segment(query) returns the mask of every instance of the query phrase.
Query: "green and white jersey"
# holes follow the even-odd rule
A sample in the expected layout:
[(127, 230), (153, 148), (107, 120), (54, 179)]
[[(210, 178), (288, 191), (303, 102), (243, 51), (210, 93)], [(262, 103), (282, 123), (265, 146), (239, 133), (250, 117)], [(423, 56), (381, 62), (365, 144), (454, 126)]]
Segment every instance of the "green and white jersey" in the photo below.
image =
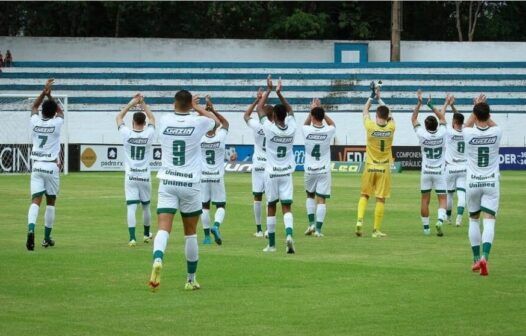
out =
[(294, 172), (295, 168), (295, 162), (293, 150), (294, 137), (296, 132), (296, 122), (293, 116), (287, 116), (285, 120), (285, 126), (282, 128), (268, 120), (266, 116), (262, 120), (262, 125), (266, 139), (266, 172), (272, 175), (285, 175)]
[(465, 166), (466, 163), (465, 146), (464, 136), (462, 131), (459, 131), (453, 128), (448, 128), (446, 135), (446, 154), (445, 159), (448, 164), (453, 165), (461, 166)]
[(472, 128), (464, 128), (464, 139), (466, 143), (467, 171), (467, 180), (483, 182), (488, 181), (494, 181), (499, 179), (499, 150), (502, 134), (502, 130), (497, 126), (485, 128), (480, 128), (475, 126)]
[(325, 124), (319, 127), (314, 125), (303, 125), (303, 132), (305, 144), (305, 161), (304, 168), (306, 174), (318, 174), (330, 172), (331, 155), (330, 150), (330, 144), (335, 134), (336, 128), (333, 126), (325, 125)]
[(201, 141), (204, 135), (215, 127), (215, 121), (209, 118), (192, 114), (170, 113), (162, 117), (158, 126), (162, 152), (162, 165), (157, 175), (159, 179), (175, 181), (181, 182), (196, 183), (200, 181), (202, 168), (201, 147)]
[(266, 164), (266, 139), (264, 131), (261, 123), (257, 119), (251, 118), (247, 121), (247, 125), (252, 129), (254, 136), (254, 152), (252, 158), (253, 168), (265, 168)]
[(206, 134), (202, 139), (201, 146), (202, 164), (202, 178), (219, 178), (224, 176), (224, 167), (225, 155), (226, 139), (228, 132), (228, 130), (224, 128), (220, 128), (215, 132), (214, 136), (210, 137)]
[(133, 130), (123, 124), (119, 126), (119, 132), (122, 136), (125, 153), (125, 171), (128, 176), (150, 176), (150, 162), (152, 157), (151, 150), (153, 141), (155, 134), (155, 127), (152, 125), (148, 125), (141, 131)]
[(30, 126), (32, 130), (32, 142), (31, 159), (39, 161), (57, 161), (60, 150), (60, 140), (61, 128), (64, 122), (63, 117), (56, 117), (49, 119), (44, 119), (35, 114), (31, 116), (30, 122)]
[(422, 161), (422, 171), (426, 171), (430, 170), (434, 171), (443, 170), (445, 161), (445, 148), (446, 128), (446, 124), (440, 124), (435, 132), (429, 132), (422, 126), (418, 124), (415, 129), (421, 147)]

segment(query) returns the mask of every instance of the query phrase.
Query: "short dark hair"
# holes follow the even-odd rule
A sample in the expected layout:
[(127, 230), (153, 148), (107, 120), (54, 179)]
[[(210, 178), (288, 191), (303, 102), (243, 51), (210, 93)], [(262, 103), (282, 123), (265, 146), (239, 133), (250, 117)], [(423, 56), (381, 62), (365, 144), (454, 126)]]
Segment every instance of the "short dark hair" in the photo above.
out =
[(264, 105), (263, 109), (267, 118), (270, 120), (273, 120), (273, 106), (268, 104), (266, 105)]
[(453, 116), (453, 122), (457, 124), (462, 125), (464, 124), (464, 115), (460, 113), (454, 113)]
[(284, 121), (287, 115), (287, 109), (285, 105), (281, 104), (278, 104), (273, 107), (274, 118), (278, 121)]
[(181, 110), (186, 110), (190, 108), (192, 104), (192, 95), (189, 91), (185, 90), (179, 90), (175, 95), (175, 102), (176, 108), (183, 109)]
[(313, 118), (318, 121), (323, 121), (325, 115), (325, 111), (324, 110), (322, 107), (314, 107), (311, 111), (310, 113)]
[(390, 112), (388, 107), (384, 105), (379, 105), (377, 109), (377, 115), (382, 119), (388, 119), (389, 115)]
[(481, 122), (487, 121), (490, 117), (490, 109), (489, 105), (485, 102), (480, 102), (475, 105), (473, 109), (473, 113), (474, 113), (478, 121), (483, 121)]
[(145, 125), (146, 121), (146, 115), (142, 112), (135, 112), (133, 115), (133, 121), (138, 125)]
[(426, 130), (429, 131), (433, 132), (437, 130), (438, 126), (438, 121), (436, 117), (434, 116), (428, 116), (425, 120), (425, 122), (424, 122)]
[(57, 104), (54, 100), (48, 99), (42, 104), (42, 116), (46, 118), (53, 118), (55, 115), (58, 109), (58, 105)]

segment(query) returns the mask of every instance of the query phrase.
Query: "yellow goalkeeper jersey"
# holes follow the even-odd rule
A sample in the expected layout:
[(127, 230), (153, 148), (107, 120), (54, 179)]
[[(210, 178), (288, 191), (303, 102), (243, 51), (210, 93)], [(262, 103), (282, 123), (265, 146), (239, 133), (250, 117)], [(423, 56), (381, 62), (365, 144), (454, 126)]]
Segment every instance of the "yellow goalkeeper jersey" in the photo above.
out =
[(367, 164), (390, 164), (392, 160), (392, 146), (395, 129), (395, 124), (393, 120), (388, 121), (386, 125), (382, 126), (379, 125), (369, 117), (364, 117), (364, 124), (367, 134), (366, 161)]

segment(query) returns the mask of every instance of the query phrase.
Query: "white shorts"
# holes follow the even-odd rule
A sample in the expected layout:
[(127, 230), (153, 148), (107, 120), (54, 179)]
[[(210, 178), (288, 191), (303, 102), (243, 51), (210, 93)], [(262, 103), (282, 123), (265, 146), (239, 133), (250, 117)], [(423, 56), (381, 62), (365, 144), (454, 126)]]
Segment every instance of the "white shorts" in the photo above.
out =
[(288, 174), (281, 176), (275, 176), (271, 177), (269, 173), (265, 172), (265, 190), (267, 199), (267, 203), (272, 205), (277, 203), (278, 201), (282, 204), (292, 204), (293, 200), (293, 181), (292, 174)]
[(423, 170), (421, 173), (421, 192), (424, 193), (430, 192), (434, 189), (437, 194), (443, 194), (447, 193), (447, 186), (446, 182), (445, 173), (443, 170)]
[(458, 189), (459, 190), (466, 191), (466, 166), (450, 165), (446, 165), (446, 176), (447, 192), (454, 192)]
[(474, 215), (482, 211), (494, 216), (498, 213), (500, 194), (500, 184), (499, 180), (481, 182), (479, 181), (471, 181), (467, 181), (466, 195), (467, 205), (470, 215)]
[(325, 173), (323, 174), (305, 174), (304, 177), (305, 190), (309, 193), (314, 193), (318, 196), (324, 198), (330, 198), (332, 178), (330, 173)]
[(59, 175), (59, 169), (58, 164), (54, 162), (34, 161), (32, 169), (31, 178), (31, 190), (32, 198), (39, 197), (43, 196), (45, 194), (48, 196), (54, 196), (58, 195), (60, 182)]
[(202, 212), (201, 193), (200, 188), (200, 183), (193, 183), (164, 180), (160, 180), (159, 187), (158, 196), (157, 213), (159, 214), (166, 213), (175, 214), (178, 208), (182, 217), (191, 217), (200, 215)]
[(222, 177), (218, 179), (207, 179), (201, 180), (201, 199), (202, 203), (207, 203), (211, 201), (213, 205), (220, 206), (226, 206), (226, 196), (224, 180)]
[(253, 167), (251, 172), (252, 176), (252, 192), (254, 196), (262, 196), (265, 192), (265, 168), (255, 168)]
[(140, 203), (145, 204), (149, 204), (151, 199), (151, 180), (149, 175), (143, 176), (131, 176), (125, 175), (125, 195), (127, 204), (136, 204)]

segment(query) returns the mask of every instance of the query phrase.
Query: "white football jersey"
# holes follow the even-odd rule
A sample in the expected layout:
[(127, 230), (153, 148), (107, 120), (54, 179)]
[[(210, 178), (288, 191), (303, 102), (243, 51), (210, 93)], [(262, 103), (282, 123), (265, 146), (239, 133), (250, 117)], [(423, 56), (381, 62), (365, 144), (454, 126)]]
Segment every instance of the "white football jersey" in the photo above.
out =
[(271, 174), (288, 174), (294, 172), (295, 168), (295, 162), (293, 150), (294, 137), (296, 132), (296, 122), (293, 116), (287, 116), (285, 120), (285, 127), (281, 128), (264, 117), (262, 124), (266, 139), (266, 155), (267, 153), (266, 171)]
[(330, 172), (331, 155), (330, 150), (330, 145), (336, 130), (335, 126), (324, 125), (320, 127), (312, 125), (303, 125), (303, 133), (305, 141), (305, 166), (304, 164), (305, 173), (311, 174), (324, 173)]
[(458, 165), (463, 166), (466, 164), (465, 145), (464, 137), (462, 131), (459, 131), (453, 128), (448, 128), (446, 134), (446, 154), (445, 159), (448, 164)]
[(498, 179), (499, 173), (499, 148), (502, 135), (502, 130), (497, 126), (482, 129), (475, 126), (471, 128), (464, 128), (464, 140), (466, 144), (467, 170), (467, 179), (483, 182), (489, 179)]
[(39, 115), (35, 114), (31, 116), (30, 123), (32, 130), (32, 144), (31, 159), (39, 161), (55, 161), (58, 157), (60, 150), (60, 140), (61, 128), (64, 122), (63, 117), (56, 117), (49, 119), (42, 119)]
[(141, 131), (132, 130), (123, 124), (119, 128), (119, 133), (121, 134), (123, 141), (125, 153), (125, 170), (127, 175), (150, 175), (150, 162), (152, 157), (151, 150), (156, 128), (152, 125), (148, 125)]
[(203, 178), (224, 177), (224, 166), (225, 156), (226, 138), (229, 130), (221, 128), (216, 131), (214, 136), (210, 137), (206, 134), (202, 139), (201, 146), (201, 151), (203, 163), (202, 170), (202, 174)]
[(161, 179), (183, 182), (196, 183), (200, 181), (202, 168), (201, 149), (201, 140), (206, 133), (214, 128), (215, 124), (214, 120), (206, 117), (192, 114), (184, 114), (175, 112), (167, 114), (162, 117), (158, 126), (162, 152), (162, 166), (158, 173), (157, 177)]
[(254, 152), (252, 157), (253, 167), (256, 168), (264, 168), (266, 165), (266, 139), (264, 131), (261, 123), (257, 119), (251, 118), (247, 121), (247, 125), (253, 130), (254, 138)]
[(422, 170), (429, 169), (440, 169), (444, 167), (445, 159), (445, 148), (446, 128), (445, 124), (440, 124), (435, 132), (428, 132), (423, 126), (419, 125), (415, 126), (415, 131), (418, 137), (422, 155)]

